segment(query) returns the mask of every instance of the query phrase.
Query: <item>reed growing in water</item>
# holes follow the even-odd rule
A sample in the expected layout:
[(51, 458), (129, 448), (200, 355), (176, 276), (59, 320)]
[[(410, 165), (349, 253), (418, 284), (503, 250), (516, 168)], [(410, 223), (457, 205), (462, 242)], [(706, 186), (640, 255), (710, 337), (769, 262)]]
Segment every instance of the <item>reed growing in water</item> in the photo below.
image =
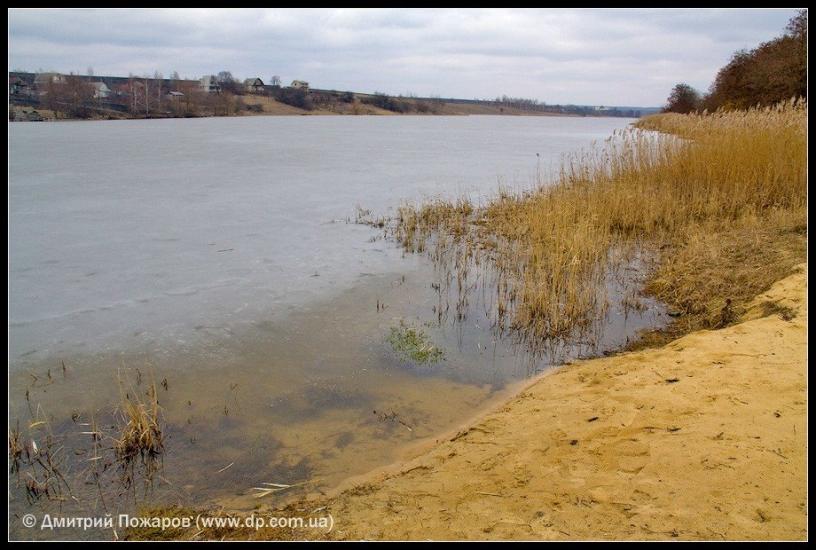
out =
[(147, 400), (140, 399), (138, 392), (132, 389), (128, 392), (122, 391), (120, 382), (120, 392), (122, 396), (120, 411), (122, 428), (118, 438), (114, 439), (114, 448), (121, 475), (122, 486), (129, 489), (135, 481), (135, 467), (139, 464), (146, 483), (151, 483), (154, 476), (161, 466), (161, 458), (164, 451), (164, 438), (156, 383), (151, 383), (146, 394)]
[(654, 344), (692, 329), (721, 327), (739, 317), (742, 305), (805, 260), (807, 160), (806, 103), (798, 99), (770, 108), (696, 115), (664, 114), (641, 119), (633, 129), (617, 132), (601, 146), (564, 161), (556, 179), (529, 192), (503, 193), (478, 208), (464, 198), (454, 202), (438, 201), (400, 209), (394, 232), (405, 248), (417, 252), (428, 251), (437, 259), (447, 250), (478, 262), (487, 260), (497, 273), (496, 324), (522, 334), (531, 341), (572, 336), (590, 326), (604, 306), (603, 282), (607, 273), (636, 251), (655, 258), (644, 290), (669, 305), (676, 319), (670, 329), (643, 341)]

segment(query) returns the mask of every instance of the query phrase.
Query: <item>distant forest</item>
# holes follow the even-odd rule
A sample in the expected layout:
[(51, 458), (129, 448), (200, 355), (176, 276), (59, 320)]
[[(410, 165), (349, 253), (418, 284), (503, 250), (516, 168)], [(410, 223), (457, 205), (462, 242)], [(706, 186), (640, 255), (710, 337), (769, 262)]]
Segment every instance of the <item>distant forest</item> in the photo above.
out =
[(667, 112), (687, 113), (700, 111), (739, 110), (757, 106), (769, 106), (794, 97), (807, 98), (807, 9), (802, 9), (789, 21), (782, 36), (761, 44), (751, 51), (741, 50), (734, 53), (729, 63), (720, 69), (708, 92), (703, 95), (685, 82), (675, 85), (663, 111)]

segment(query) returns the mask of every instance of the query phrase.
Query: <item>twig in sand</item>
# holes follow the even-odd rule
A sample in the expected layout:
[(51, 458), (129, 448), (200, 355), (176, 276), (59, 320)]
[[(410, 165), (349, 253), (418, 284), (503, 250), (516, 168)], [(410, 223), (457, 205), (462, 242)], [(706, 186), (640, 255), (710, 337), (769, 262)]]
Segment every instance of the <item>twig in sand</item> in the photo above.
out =
[(311, 482), (308, 480), (294, 484), (285, 484), (264, 482), (261, 484), (268, 487), (253, 487), (252, 489), (259, 492), (254, 495), (257, 498), (262, 498), (270, 494), (286, 490), (295, 487), (302, 486)]

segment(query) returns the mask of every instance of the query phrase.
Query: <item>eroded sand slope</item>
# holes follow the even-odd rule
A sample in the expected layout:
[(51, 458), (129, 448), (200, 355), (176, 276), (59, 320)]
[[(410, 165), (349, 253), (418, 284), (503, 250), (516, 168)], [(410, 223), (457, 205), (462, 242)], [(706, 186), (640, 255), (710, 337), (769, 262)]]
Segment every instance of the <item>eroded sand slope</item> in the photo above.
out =
[(344, 492), (327, 503), (336, 523), (333, 538), (358, 539), (800, 539), (806, 538), (806, 266), (775, 285), (757, 300), (743, 323), (723, 330), (690, 334), (666, 347), (569, 365), (539, 380), (496, 412), (393, 473)]

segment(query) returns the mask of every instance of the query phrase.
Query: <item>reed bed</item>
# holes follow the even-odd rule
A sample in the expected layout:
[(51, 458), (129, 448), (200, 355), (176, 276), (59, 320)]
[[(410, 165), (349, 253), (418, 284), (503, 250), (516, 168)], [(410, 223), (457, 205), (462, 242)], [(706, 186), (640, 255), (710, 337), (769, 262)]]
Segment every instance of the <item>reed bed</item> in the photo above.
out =
[[(693, 115), (659, 115), (640, 120), (635, 128), (617, 132), (602, 145), (565, 160), (554, 182), (543, 183), (530, 192), (501, 194), (478, 208), (465, 199), (401, 207), (394, 229), (396, 237), (408, 251), (428, 252), (437, 260), (454, 249), (456, 255), (477, 262), (487, 261), (496, 270), (496, 325), (523, 334), (529, 341), (571, 337), (591, 326), (605, 306), (603, 283), (609, 270), (620, 266), (631, 254), (647, 252), (655, 259), (643, 290), (667, 303), (676, 321), (664, 336), (701, 328), (721, 327), (738, 318), (741, 305), (805, 260), (806, 218), (806, 102), (795, 99), (772, 108)], [(456, 261), (460, 269), (469, 262)]]

